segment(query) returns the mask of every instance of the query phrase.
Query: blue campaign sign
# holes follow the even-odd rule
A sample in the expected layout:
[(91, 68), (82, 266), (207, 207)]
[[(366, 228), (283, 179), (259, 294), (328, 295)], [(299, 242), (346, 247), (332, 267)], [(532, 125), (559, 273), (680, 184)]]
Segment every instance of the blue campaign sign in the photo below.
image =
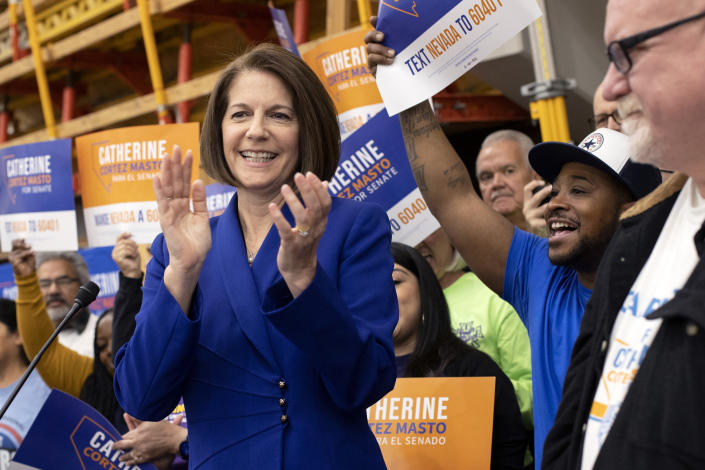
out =
[(403, 50), (432, 26), (461, 1), (459, 0), (381, 0), (379, 4), (378, 17), (376, 28), (386, 34), (383, 44), (398, 52)]
[(291, 52), (300, 57), (300, 55), (291, 29), (287, 18), (286, 13), (283, 9), (278, 9), (271, 6), (269, 7), (275, 29), (279, 39), (280, 45)]
[(30, 242), (36, 250), (45, 251), (64, 249), (77, 249), (78, 242), (72, 178), (71, 147), (71, 139), (54, 140), (0, 149), (0, 251), (10, 251), (12, 240), (23, 238)]
[(0, 149), (2, 191), (0, 195), (0, 214), (13, 214), (31, 212), (74, 210), (74, 197), (72, 184), (71, 139), (55, 140), (21, 145)]
[(10, 263), (7, 263), (0, 265), (0, 298), (15, 300), (17, 296), (17, 289), (16, 285), (14, 281), (14, 277)]
[(91, 280), (100, 286), (100, 291), (96, 300), (89, 307), (92, 313), (99, 314), (109, 308), (113, 307), (114, 299), (119, 287), (119, 268), (112, 259), (112, 246), (78, 250), (85, 260), (89, 268)]
[(52, 390), (14, 457), (14, 461), (37, 469), (56, 468), (94, 470), (151, 470), (156, 467), (148, 463), (130, 466), (126, 466), (118, 460), (125, 451), (112, 449), (113, 444), (121, 438), (119, 432), (99, 413), (90, 406), (75, 398), (58, 390)]
[(329, 188), (332, 194), (339, 197), (377, 203), (387, 210), (416, 187), (407, 158), (399, 120), (397, 116), (390, 118), (385, 111), (381, 111), (346, 139), (341, 146), (341, 155), (338, 168), (329, 182)]
[(209, 217), (213, 217), (222, 214), (227, 207), (236, 192), (236, 188), (229, 185), (218, 183), (214, 183), (206, 186), (206, 200)]
[(379, 204), (387, 211), (394, 240), (411, 245), (416, 245), (440, 226), (431, 214), (415, 182), (407, 157), (398, 116), (389, 117), (386, 111), (381, 111), (347, 138), (342, 144), (339, 165), (329, 183), (329, 190), (333, 196)]

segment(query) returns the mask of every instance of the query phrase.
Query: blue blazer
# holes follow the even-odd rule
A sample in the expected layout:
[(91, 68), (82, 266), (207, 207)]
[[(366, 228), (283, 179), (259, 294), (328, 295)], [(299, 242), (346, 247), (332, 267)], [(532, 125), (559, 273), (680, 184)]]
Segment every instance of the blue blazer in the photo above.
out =
[[(248, 264), (234, 197), (223, 215), (211, 220), (213, 245), (205, 261), (187, 318), (162, 281), (169, 254), (162, 234), (155, 239), (145, 281), (144, 298), (132, 339), (116, 354), (114, 383), (117, 399), (125, 411), (141, 420), (160, 420), (172, 411), (183, 394), (189, 429), (190, 468), (215, 469), (385, 469), (379, 447), (367, 423), (365, 410), (393, 388), (396, 374), (392, 335), (399, 314), (392, 277), (393, 261), (389, 248), (391, 237), (387, 216), (379, 206), (334, 198), (327, 226), (317, 250), (318, 266), (313, 283), (294, 300), (277, 269), (276, 258), (280, 242), (276, 227), (271, 228), (250, 269)], [(284, 215), (293, 224), (293, 218), (285, 206)]]

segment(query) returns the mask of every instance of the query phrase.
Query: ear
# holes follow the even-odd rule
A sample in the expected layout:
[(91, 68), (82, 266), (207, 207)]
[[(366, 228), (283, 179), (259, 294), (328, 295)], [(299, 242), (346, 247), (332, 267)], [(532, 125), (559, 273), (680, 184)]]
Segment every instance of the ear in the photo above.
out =
[(19, 333), (17, 331), (12, 334), (12, 341), (15, 345), (19, 347), (23, 347), (23, 344), (22, 339)]
[(634, 205), (636, 201), (629, 201), (622, 203), (619, 208), (619, 214), (620, 216), (627, 210)]

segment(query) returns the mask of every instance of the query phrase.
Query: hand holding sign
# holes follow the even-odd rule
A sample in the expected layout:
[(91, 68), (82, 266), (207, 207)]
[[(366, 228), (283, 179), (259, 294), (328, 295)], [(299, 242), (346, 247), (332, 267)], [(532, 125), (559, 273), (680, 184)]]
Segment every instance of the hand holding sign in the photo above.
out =
[[(196, 180), (190, 185), (192, 161), (191, 150), (187, 151), (183, 163), (181, 159), (181, 149), (174, 145), (173, 157), (165, 156), (160, 174), (154, 178), (154, 189), (158, 207), (160, 223), (169, 253), (169, 263), (164, 274), (164, 280), (167, 287), (184, 311), (187, 311), (192, 293), (200, 273), (200, 269), (211, 246), (211, 235), (206, 200), (205, 186), (201, 180)], [(193, 212), (189, 206), (189, 195), (193, 200)]]
[[(366, 45), (368, 56), (368, 62), (370, 73), (376, 76), (377, 65), (391, 65), (394, 60), (395, 52), (394, 50), (383, 45), (382, 42), (384, 39), (384, 33), (375, 29), (369, 31), (365, 36), (364, 41)], [(372, 16), (370, 19), (370, 24), (376, 28), (377, 16)]]

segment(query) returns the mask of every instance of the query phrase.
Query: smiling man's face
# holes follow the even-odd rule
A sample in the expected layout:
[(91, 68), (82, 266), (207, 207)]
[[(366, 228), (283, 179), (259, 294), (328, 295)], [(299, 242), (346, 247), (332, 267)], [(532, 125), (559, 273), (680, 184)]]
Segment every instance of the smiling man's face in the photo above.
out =
[(547, 207), (545, 218), (549, 230), (548, 255), (552, 264), (569, 266), (579, 270), (590, 270), (595, 269), (617, 227), (620, 213), (632, 198), (627, 189), (614, 178), (603, 171), (583, 163), (571, 162), (564, 165), (552, 186), (552, 197)]

